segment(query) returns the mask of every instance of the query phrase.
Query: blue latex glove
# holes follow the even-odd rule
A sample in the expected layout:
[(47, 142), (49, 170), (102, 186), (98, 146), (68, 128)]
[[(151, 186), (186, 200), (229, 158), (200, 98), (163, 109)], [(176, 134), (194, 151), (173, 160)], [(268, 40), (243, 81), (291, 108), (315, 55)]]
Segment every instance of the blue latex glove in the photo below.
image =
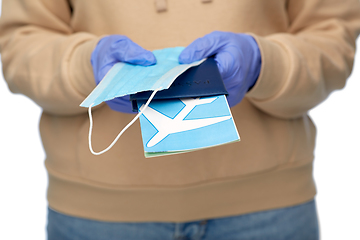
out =
[(228, 100), (230, 107), (234, 106), (242, 100), (248, 90), (252, 88), (255, 84), (259, 75), (261, 67), (261, 55), (257, 43), (251, 35), (216, 31), (197, 39), (184, 49), (179, 58), (179, 63), (189, 63), (208, 57), (215, 55), (215, 59), (226, 88), (229, 94), (228, 96)]
[[(152, 52), (144, 49), (129, 39), (128, 37), (120, 35), (111, 35), (103, 38), (99, 41), (96, 47), (93, 51), (91, 57), (91, 62), (95, 79), (96, 85), (100, 82), (115, 63), (120, 62), (130, 63), (130, 64), (146, 66), (156, 64), (156, 59)], [(111, 109), (117, 111), (127, 113), (133, 113), (131, 103), (128, 96), (123, 96), (106, 102)]]

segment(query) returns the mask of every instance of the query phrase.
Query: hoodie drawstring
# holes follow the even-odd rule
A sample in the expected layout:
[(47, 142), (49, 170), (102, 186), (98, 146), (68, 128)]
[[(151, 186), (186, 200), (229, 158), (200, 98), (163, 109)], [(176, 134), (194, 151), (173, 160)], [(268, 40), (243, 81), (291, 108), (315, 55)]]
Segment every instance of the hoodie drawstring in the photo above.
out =
[[(167, 1), (165, 0), (155, 0), (155, 5), (157, 12), (163, 12), (167, 10)], [(202, 3), (208, 3), (212, 2), (212, 0), (201, 0)]]
[(157, 12), (162, 12), (167, 10), (167, 1), (165, 0), (155, 0), (155, 4)]

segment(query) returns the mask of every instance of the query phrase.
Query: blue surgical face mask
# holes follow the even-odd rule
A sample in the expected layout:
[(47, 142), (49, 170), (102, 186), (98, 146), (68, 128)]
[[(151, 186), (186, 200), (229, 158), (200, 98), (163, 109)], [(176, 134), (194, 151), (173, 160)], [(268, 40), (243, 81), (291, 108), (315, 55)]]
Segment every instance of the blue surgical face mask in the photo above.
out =
[[(163, 90), (168, 88), (178, 76), (189, 68), (200, 64), (206, 59), (189, 64), (179, 64), (178, 58), (184, 47), (177, 47), (175, 48), (169, 48), (153, 51), (154, 54), (157, 60), (157, 64), (150, 66), (142, 66), (123, 63), (116, 63), (113, 67), (87, 98), (80, 104), (80, 106), (89, 108), (90, 127), (89, 130), (89, 147), (91, 152), (95, 155), (99, 155), (109, 150), (126, 130), (128, 128), (136, 121), (145, 110), (157, 91)], [(119, 97), (153, 89), (154, 92), (142, 108), (142, 109), (128, 125), (122, 130), (108, 148), (100, 152), (93, 152), (91, 141), (91, 136), (93, 124), (91, 112), (91, 108), (103, 102)]]
[(116, 63), (104, 78), (92, 92), (79, 106), (86, 107), (95, 106), (103, 102), (119, 97), (132, 94), (139, 92), (153, 90), (163, 90), (168, 88), (178, 76), (192, 66), (197, 66), (206, 59), (189, 64), (179, 64), (178, 57), (184, 48), (182, 47), (177, 47), (173, 48), (167, 48), (153, 51), (157, 61), (157, 64), (150, 66), (143, 66), (124, 63)]

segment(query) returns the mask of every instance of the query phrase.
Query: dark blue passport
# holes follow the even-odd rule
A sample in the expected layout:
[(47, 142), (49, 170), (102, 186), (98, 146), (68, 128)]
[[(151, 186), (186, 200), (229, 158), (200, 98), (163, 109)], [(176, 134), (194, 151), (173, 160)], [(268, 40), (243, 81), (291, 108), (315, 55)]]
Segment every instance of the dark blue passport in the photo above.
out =
[[(209, 58), (198, 66), (190, 68), (180, 75), (173, 83), (168, 89), (157, 92), (154, 98), (158, 100), (163, 99), (193, 98), (198, 97), (212, 96), (219, 95), (228, 95), (214, 58)], [(137, 101), (146, 101), (151, 95), (152, 91), (146, 91), (140, 92), (130, 95), (130, 99), (132, 103), (134, 111), (137, 111)]]

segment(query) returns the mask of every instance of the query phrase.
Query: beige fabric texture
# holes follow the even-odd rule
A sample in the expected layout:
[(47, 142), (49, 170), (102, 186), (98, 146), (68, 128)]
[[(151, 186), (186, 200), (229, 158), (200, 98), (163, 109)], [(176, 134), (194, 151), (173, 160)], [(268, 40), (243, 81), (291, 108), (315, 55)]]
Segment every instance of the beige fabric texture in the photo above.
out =
[[(49, 174), (48, 200), (50, 207), (59, 212), (79, 217), (109, 221), (167, 221), (178, 222), (235, 215), (300, 204), (314, 198), (316, 192), (312, 174), (312, 169), (316, 130), (307, 112), (327, 98), (332, 91), (343, 87), (352, 69), (355, 50), (355, 41), (360, 29), (360, 9), (358, 0), (216, 0), (210, 1), (166, 0), (166, 11), (159, 11), (154, 1), (113, 0), (3, 0), (2, 13), (0, 24), (0, 44), (4, 75), (11, 92), (24, 94), (43, 108), (40, 124), (40, 131), (46, 155), (45, 163)], [(90, 59), (91, 53), (102, 36), (112, 34), (125, 35), (146, 49), (151, 50), (179, 46), (186, 46), (196, 39), (215, 30), (250, 34), (257, 40), (262, 56), (262, 68), (257, 83), (240, 103), (231, 109), (242, 140), (236, 143), (189, 153), (149, 159), (144, 159), (139, 123), (131, 127), (110, 151), (100, 156), (93, 156), (88, 149), (88, 135), (89, 121), (86, 109), (78, 106), (95, 86)], [(93, 147), (96, 151), (104, 149), (134, 116), (112, 111), (105, 103), (94, 109)]]

